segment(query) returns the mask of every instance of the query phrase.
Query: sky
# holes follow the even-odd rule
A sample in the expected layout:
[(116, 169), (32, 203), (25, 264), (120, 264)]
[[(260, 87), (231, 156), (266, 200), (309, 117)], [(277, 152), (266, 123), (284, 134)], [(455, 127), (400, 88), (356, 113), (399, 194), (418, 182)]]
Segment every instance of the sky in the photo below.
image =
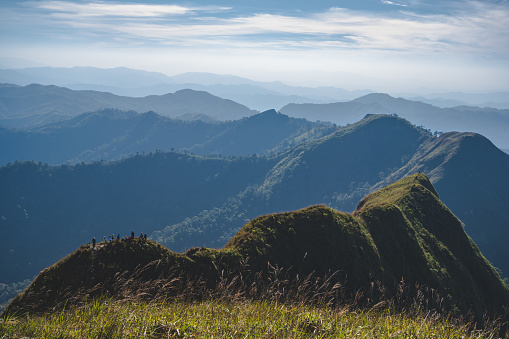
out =
[(486, 91), (509, 90), (509, 2), (505, 0), (466, 1), (448, 0), (319, 0), (311, 1), (245, 0), (203, 1), (83, 1), (79, 0), (29, 1), (0, 0), (0, 59), (5, 60), (24, 60), (26, 65), (45, 65), (55, 67), (91, 66), (103, 68), (124, 67), (161, 72), (171, 76), (186, 72), (209, 72), (219, 74), (231, 74), (261, 81), (281, 81), (292, 85), (313, 86), (333, 86), (349, 89), (369, 89), (381, 91), (408, 90)]

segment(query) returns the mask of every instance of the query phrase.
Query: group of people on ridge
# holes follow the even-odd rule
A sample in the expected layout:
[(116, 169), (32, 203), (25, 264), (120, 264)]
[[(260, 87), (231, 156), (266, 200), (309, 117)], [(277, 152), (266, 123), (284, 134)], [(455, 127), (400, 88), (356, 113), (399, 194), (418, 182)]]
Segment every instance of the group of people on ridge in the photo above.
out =
[[(120, 234), (117, 235), (116, 240), (117, 241), (126, 240), (130, 240), (135, 238), (135, 236), (134, 231), (131, 231), (131, 234), (122, 238), (121, 239)], [(115, 237), (112, 233), (107, 240), (106, 236), (103, 236), (103, 242), (107, 243), (108, 241), (111, 242), (115, 241)], [(147, 234), (140, 233), (139, 239), (147, 240)], [(94, 238), (93, 236), (92, 243), (92, 247), (95, 248), (96, 242), (95, 236)]]

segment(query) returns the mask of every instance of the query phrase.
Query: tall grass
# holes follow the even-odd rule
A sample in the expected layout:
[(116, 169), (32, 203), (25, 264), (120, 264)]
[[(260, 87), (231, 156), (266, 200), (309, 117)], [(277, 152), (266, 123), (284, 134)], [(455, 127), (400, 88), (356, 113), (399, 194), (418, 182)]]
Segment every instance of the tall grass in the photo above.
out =
[(390, 300), (385, 300), (383, 288), (374, 283), (371, 295), (346, 296), (341, 284), (334, 282), (334, 273), (319, 278), (312, 274), (302, 277), (291, 275), (285, 270), (270, 265), (265, 274), (239, 270), (231, 274), (221, 272), (217, 281), (211, 285), (206, 279), (198, 280), (181, 275), (171, 275), (144, 282), (139, 278), (150, 266), (146, 266), (132, 273), (118, 274), (114, 286), (114, 297), (81, 298), (87, 295), (84, 290), (79, 298), (69, 299), (67, 306), (55, 311), (37, 315), (17, 314), (4, 316), (0, 323), (0, 338), (238, 338), (456, 338), (498, 338), (501, 322), (488, 322), (482, 330), (477, 329), (467, 318), (452, 317), (439, 309), (440, 298), (422, 288), (418, 288), (418, 293), (411, 293), (402, 281), (398, 294)]
[(453, 323), (448, 318), (432, 312), (419, 314), (394, 313), (391, 309), (352, 309), (348, 307), (324, 307), (295, 304), (291, 305), (265, 301), (225, 301), (211, 300), (195, 302), (150, 302), (118, 301), (110, 300), (95, 300), (83, 306), (42, 316), (4, 319), (0, 326), (0, 337), (5, 338), (168, 338), (287, 338), (302, 337), (325, 338), (497, 338), (497, 332), (494, 328), (477, 331), (472, 330), (469, 324)]

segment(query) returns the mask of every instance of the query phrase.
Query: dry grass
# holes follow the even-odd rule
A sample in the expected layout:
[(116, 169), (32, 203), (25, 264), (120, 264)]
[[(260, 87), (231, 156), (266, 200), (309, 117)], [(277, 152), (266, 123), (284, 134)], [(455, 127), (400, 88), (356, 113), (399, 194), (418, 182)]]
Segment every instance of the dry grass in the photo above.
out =
[(146, 285), (137, 282), (137, 278), (147, 267), (140, 269), (129, 275), (118, 275), (115, 285), (118, 293), (116, 298), (76, 299), (61, 310), (41, 315), (5, 316), (0, 325), (0, 338), (236, 338), (443, 338), (498, 338), (500, 323), (491, 322), (482, 330), (476, 330), (468, 320), (453, 318), (439, 312), (435, 304), (441, 300), (437, 295), (434, 301), (424, 292), (415, 297), (407, 297), (407, 288), (402, 282), (399, 294), (392, 300), (383, 300), (383, 288), (374, 283), (372, 296), (345, 296), (339, 283), (332, 283), (334, 274), (322, 277), (308, 276), (289, 279), (286, 271), (269, 265), (268, 274), (223, 274), (215, 286), (207, 286), (204, 280), (194, 281), (182, 276), (168, 276)]

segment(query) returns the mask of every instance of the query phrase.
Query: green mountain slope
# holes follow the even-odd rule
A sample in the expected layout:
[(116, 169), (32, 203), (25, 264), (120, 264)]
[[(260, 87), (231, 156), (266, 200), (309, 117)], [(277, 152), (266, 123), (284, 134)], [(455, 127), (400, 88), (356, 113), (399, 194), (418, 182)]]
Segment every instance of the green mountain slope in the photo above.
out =
[[(149, 298), (166, 293), (175, 295), (179, 290), (181, 281), (191, 282), (201, 278), (204, 284), (195, 285), (197, 296), (225, 281), (221, 279), (223, 272), (241, 273), (248, 257), (250, 275), (243, 276), (249, 286), (249, 280), (259, 272), (263, 275), (268, 273), (269, 265), (288, 268), (290, 276), (314, 273), (320, 276), (329, 272), (338, 272), (332, 279), (343, 285), (344, 295), (352, 295), (359, 291), (373, 297), (372, 283), (378, 283), (385, 288), (384, 298), (394, 297), (400, 288), (408, 288), (406, 297), (413, 298), (426, 286), (442, 297), (441, 310), (451, 311), (458, 315), (472, 312), (478, 322), (486, 315), (500, 314), (509, 302), (509, 292), (496, 272), (465, 233), (460, 222), (440, 200), (428, 178), (421, 173), (405, 178), (364, 198), (352, 215), (336, 211), (324, 206), (313, 206), (299, 211), (261, 216), (248, 222), (222, 250), (194, 249), (182, 254), (176, 254), (150, 241), (146, 242), (140, 239), (98, 244), (95, 248), (85, 246), (42, 272), (24, 293), (15, 298), (6, 312), (39, 312), (61, 307), (66, 303), (80, 302), (93, 296), (104, 295), (126, 298), (132, 293), (146, 293)], [(415, 290), (417, 284), (422, 288)]]
[[(293, 209), (297, 206), (303, 207), (310, 204), (336, 202), (331, 204), (336, 208), (347, 211), (353, 210), (357, 201), (365, 195), (368, 189), (382, 178), (396, 169), (417, 150), (421, 143), (431, 137), (427, 133), (416, 128), (407, 121), (384, 115), (366, 117), (357, 123), (340, 129), (335, 133), (323, 138), (301, 144), (287, 154), (269, 173), (260, 190), (267, 198), (270, 205), (282, 209)], [(351, 194), (347, 198), (343, 194)]]
[(304, 119), (299, 119), (291, 118), (274, 110), (269, 110), (231, 123), (232, 126), (200, 145), (193, 146), (191, 150), (198, 154), (207, 154), (218, 153), (224, 155), (239, 155), (262, 154), (277, 152), (308, 139), (315, 139), (331, 133), (335, 131), (336, 126), (331, 124), (325, 125), (310, 122)]
[[(173, 153), (159, 153), (125, 159), (119, 162), (72, 166), (49, 167), (42, 164), (20, 163), (0, 168), (0, 226), (7, 231), (0, 244), (1, 255), (9, 260), (2, 261), (6, 282), (14, 282), (30, 278), (41, 269), (96, 236), (130, 232), (134, 228), (175, 251), (183, 251), (196, 246), (219, 248), (225, 245), (246, 222), (260, 215), (298, 209), (317, 204), (324, 204), (335, 209), (350, 212), (354, 210), (358, 201), (368, 193), (407, 175), (420, 171), (430, 176), (443, 200), (466, 225), (466, 230), (490, 261), (507, 275), (509, 269), (506, 252), (507, 212), (509, 185), (507, 155), (499, 151), (489, 141), (475, 134), (461, 133), (445, 134), (438, 138), (400, 118), (380, 115), (371, 116), (323, 138), (308, 141), (274, 158), (252, 156), (238, 159), (210, 159)], [(473, 217), (480, 215), (477, 224)]]
[(415, 172), (420, 171), (429, 175), (436, 188), (440, 193), (441, 198), (464, 223), (466, 232), (473, 238), (484, 254), (495, 266), (501, 269), (505, 274), (509, 273), (509, 248), (505, 241), (500, 240), (509, 238), (509, 198), (507, 194), (509, 187), (509, 179), (507, 175), (509, 168), (509, 156), (495, 147), (489, 140), (480, 135), (473, 133), (462, 133), (452, 132), (443, 134), (440, 138), (430, 140), (424, 144), (406, 165), (375, 187), (376, 188)]
[(223, 245), (246, 219), (254, 218), (258, 215), (296, 209), (315, 204), (325, 204), (341, 211), (353, 211), (358, 200), (370, 192), (410, 174), (420, 171), (430, 176), (443, 200), (466, 225), (467, 233), (472, 236), (483, 252), (493, 264), (504, 272), (509, 272), (507, 238), (509, 214), (509, 176), (509, 157), (480, 135), (471, 133), (447, 133), (437, 138), (399, 118), (391, 116), (371, 116), (355, 124), (350, 125), (329, 136), (299, 145), (280, 160), (267, 175), (262, 185), (248, 190), (219, 208), (203, 212), (187, 221), (166, 228), (153, 234), (153, 238), (171, 248), (183, 250), (191, 246), (196, 236), (200, 241), (196, 244), (218, 247)]
[(371, 187), (407, 162), (423, 142), (432, 137), (424, 131), (416, 128), (407, 121), (395, 117), (379, 115), (369, 117), (349, 126), (341, 128), (329, 136), (303, 143), (281, 156), (280, 160), (267, 174), (263, 183), (255, 187), (251, 187), (219, 208), (206, 211), (191, 219), (175, 225), (171, 225), (153, 234), (153, 238), (171, 249), (184, 250), (195, 244), (220, 247), (233, 236), (246, 219), (251, 219), (258, 215), (297, 209), (316, 204), (326, 204), (338, 210), (353, 211), (358, 201), (369, 192)]
[(253, 157), (226, 159), (205, 158), (177, 153), (158, 153), (135, 156), (119, 162), (86, 164), (74, 166), (63, 165), (55, 167), (29, 162), (11, 164), (0, 168), (0, 228), (4, 234), (0, 239), (0, 272), (7, 272), (2, 275), (3, 282), (15, 282), (29, 278), (79, 245), (91, 241), (93, 236), (99, 239), (105, 236), (130, 233), (132, 229), (149, 234), (169, 224), (177, 223), (189, 216), (222, 204), (229, 198), (245, 189), (246, 181), (256, 184), (262, 181), (266, 173), (273, 165), (274, 161), (269, 159)]

